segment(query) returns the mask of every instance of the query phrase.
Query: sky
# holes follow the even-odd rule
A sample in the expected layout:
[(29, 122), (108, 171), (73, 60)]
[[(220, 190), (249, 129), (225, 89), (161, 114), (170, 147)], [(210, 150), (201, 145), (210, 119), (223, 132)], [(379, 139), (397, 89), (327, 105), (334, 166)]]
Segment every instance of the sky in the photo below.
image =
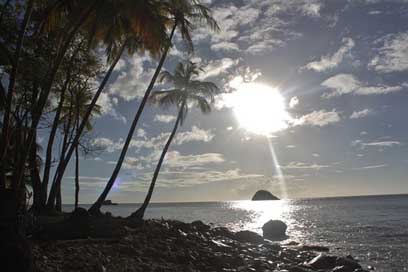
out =
[[(201, 27), (193, 30), (194, 54), (188, 54), (180, 36), (176, 35), (174, 45), (164, 66), (165, 70), (172, 71), (177, 63), (188, 58), (200, 64), (204, 70), (199, 79), (216, 83), (225, 94), (218, 96), (210, 114), (204, 115), (193, 108), (171, 146), (159, 176), (153, 200), (158, 202), (187, 201), (217, 201), (250, 199), (258, 189), (266, 189), (281, 198), (298, 198), (378, 194), (408, 193), (407, 171), (408, 163), (407, 127), (408, 106), (408, 1), (355, 0), (351, 1), (289, 0), (207, 1), (221, 29), (218, 34)], [(137, 54), (132, 56), (125, 56), (120, 60), (106, 89), (98, 102), (103, 108), (103, 114), (94, 121), (93, 144), (105, 150), (80, 159), (80, 203), (92, 203), (101, 192), (115, 165), (121, 148), (141, 98), (157, 64), (157, 60), (146, 54)], [(175, 121), (176, 109), (161, 109), (153, 105), (148, 105), (139, 124), (118, 179), (108, 198), (118, 202), (139, 202), (143, 200), (161, 151)], [(63, 181), (64, 203), (73, 203), (74, 173), (71, 166)], [(157, 83), (156, 90), (167, 87)]]

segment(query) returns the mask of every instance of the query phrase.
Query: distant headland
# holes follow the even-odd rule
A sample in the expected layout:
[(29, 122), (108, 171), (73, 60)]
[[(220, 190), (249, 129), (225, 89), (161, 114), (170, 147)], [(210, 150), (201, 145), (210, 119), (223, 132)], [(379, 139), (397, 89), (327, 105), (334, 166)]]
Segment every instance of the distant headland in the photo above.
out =
[(268, 191), (264, 190), (260, 190), (256, 192), (252, 198), (252, 201), (272, 200), (280, 200), (280, 199), (272, 194)]

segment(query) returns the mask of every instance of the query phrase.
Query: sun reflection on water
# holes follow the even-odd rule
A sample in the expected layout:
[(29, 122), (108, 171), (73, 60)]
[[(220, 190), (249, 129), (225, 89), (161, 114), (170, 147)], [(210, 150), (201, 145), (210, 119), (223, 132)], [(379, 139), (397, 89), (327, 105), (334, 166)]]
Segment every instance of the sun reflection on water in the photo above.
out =
[(231, 206), (230, 208), (238, 212), (244, 212), (245, 214), (242, 219), (239, 220), (239, 223), (235, 222), (234, 225), (227, 226), (235, 230), (250, 230), (262, 234), (262, 227), (267, 221), (272, 220), (280, 220), (284, 222), (288, 225), (288, 229), (287, 234), (289, 234), (289, 239), (295, 239), (300, 235), (294, 231), (294, 226), (298, 223), (293, 216), (296, 206), (292, 204), (292, 200), (278, 200), (274, 201), (242, 201), (230, 202)]

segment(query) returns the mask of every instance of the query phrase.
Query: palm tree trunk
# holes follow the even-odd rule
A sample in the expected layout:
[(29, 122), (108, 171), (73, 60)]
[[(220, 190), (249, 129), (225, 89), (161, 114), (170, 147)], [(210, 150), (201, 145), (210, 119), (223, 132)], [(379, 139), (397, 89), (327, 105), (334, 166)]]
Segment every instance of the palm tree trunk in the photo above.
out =
[(79, 196), (79, 162), (79, 158), (78, 145), (75, 149), (76, 164), (75, 167), (75, 209), (78, 208)]
[(67, 77), (60, 95), (61, 97), (54, 118), (47, 145), (46, 154), (46, 158), (44, 166), (44, 169), (41, 193), (41, 206), (45, 206), (47, 199), (47, 192), (50, 174), (52, 157), (52, 149), (59, 123), (60, 117), (64, 102), (65, 98), (65, 92), (68, 86), (70, 79), (69, 74)]
[(177, 26), (177, 23), (175, 23), (172, 29), (171, 33), (169, 37), (169, 43), (164, 51), (159, 63), (140, 104), (137, 112), (132, 123), (129, 131), (124, 145), (117, 163), (109, 180), (102, 193), (97, 200), (91, 207), (88, 211), (92, 214), (99, 214), (102, 203), (106, 198), (111, 189), (115, 182), (120, 170), (126, 155), (127, 151), (135, 130), (136, 126), (138, 122), (148, 99), (163, 65), (167, 56), (167, 54), (170, 48), (170, 44)]
[(56, 186), (61, 183), (65, 170), (75, 149), (75, 147), (79, 144), (79, 140), (81, 135), (96, 104), (99, 97), (107, 83), (117, 63), (121, 57), (127, 45), (127, 40), (123, 45), (107, 72), (99, 87), (94, 96), (79, 126), (77, 133), (74, 138), (72, 143), (66, 154), (65, 158), (59, 162), (57, 169), (57, 175), (55, 184), (51, 188), (49, 195), (49, 199), (48, 202), (55, 200), (56, 194)]
[[(75, 150), (75, 160), (76, 158), (75, 167), (75, 209), (78, 208), (79, 196), (79, 154), (78, 145), (76, 145)], [(76, 133), (78, 134), (79, 115), (79, 105), (77, 105), (77, 114), (76, 119), (77, 117), (76, 124), (77, 131)]]
[[(72, 134), (72, 131), (70, 132), (70, 129), (72, 121), (72, 116), (71, 112), (73, 106), (71, 102), (68, 114), (68, 119), (67, 123), (64, 123), (64, 127), (63, 131), (64, 135), (62, 142), (62, 145), (60, 157), (60, 162), (64, 157), (67, 149), (68, 147), (70, 137), (71, 139), (70, 133)], [(57, 173), (55, 173), (54, 176), (52, 184), (52, 188), (56, 187), (56, 194), (54, 199), (51, 199), (51, 196), (49, 196), (46, 206), (48, 210), (52, 210), (55, 209), (55, 203), (57, 198), (59, 198), (58, 194), (60, 194), (60, 186), (56, 184)]]
[(145, 211), (151, 199), (155, 185), (157, 179), (163, 162), (166, 154), (173, 139), (176, 133), (183, 113), (184, 103), (183, 104), (181, 108), (180, 108), (176, 122), (170, 136), (169, 137), (164, 148), (162, 152), (154, 173), (148, 192), (144, 201), (142, 205), (136, 212), (132, 213), (130, 217), (141, 219), (143, 219)]

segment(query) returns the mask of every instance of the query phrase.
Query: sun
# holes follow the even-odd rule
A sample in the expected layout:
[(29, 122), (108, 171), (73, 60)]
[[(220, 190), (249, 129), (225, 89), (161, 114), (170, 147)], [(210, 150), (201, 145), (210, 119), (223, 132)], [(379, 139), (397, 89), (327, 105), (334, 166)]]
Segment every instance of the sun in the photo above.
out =
[(235, 91), (229, 94), (225, 97), (226, 103), (230, 105), (241, 127), (253, 133), (267, 136), (271, 134), (288, 128), (288, 122), (292, 119), (286, 109), (285, 101), (278, 89), (261, 83), (249, 82), (241, 82), (234, 87)]

